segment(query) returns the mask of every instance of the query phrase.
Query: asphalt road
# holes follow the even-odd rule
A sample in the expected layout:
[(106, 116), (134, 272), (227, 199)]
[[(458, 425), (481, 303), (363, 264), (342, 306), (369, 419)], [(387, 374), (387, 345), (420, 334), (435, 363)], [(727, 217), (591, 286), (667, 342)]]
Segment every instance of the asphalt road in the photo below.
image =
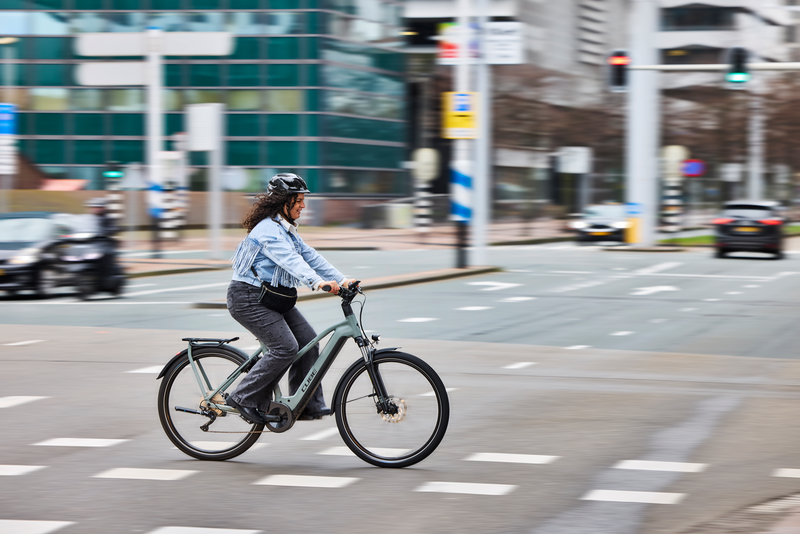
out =
[[(80, 302), (68, 295), (49, 300), (0, 298), (0, 422), (0, 531), (4, 534), (152, 533), (173, 534), (436, 532), (567, 534), (677, 534), (750, 505), (800, 491), (797, 410), (800, 399), (800, 364), (797, 360), (800, 276), (800, 254), (779, 262), (756, 257), (716, 260), (706, 250), (657, 254), (601, 251), (595, 247), (551, 245), (494, 248), (491, 262), (507, 269), (502, 273), (367, 292), (364, 328), (383, 335), (381, 346), (399, 346), (431, 363), (451, 390), (452, 415), (448, 433), (438, 450), (426, 461), (401, 471), (374, 468), (342, 450), (333, 419), (298, 423), (289, 433), (263, 435), (255, 447), (235, 460), (217, 463), (196, 461), (173, 449), (160, 427), (155, 408), (158, 369), (181, 349), (184, 336), (241, 336), (240, 348), (256, 344), (223, 310), (192, 309), (190, 303), (224, 298), (228, 272), (211, 272), (131, 280), (126, 298)], [(326, 252), (327, 257), (349, 275), (365, 278), (449, 266), (454, 257), (450, 251)], [(300, 303), (311, 324), (320, 329), (342, 317), (335, 297)], [(348, 344), (322, 385), (331, 393), (343, 369), (359, 356)], [(304, 481), (317, 487), (286, 487), (257, 484), (270, 475), (329, 477)]]

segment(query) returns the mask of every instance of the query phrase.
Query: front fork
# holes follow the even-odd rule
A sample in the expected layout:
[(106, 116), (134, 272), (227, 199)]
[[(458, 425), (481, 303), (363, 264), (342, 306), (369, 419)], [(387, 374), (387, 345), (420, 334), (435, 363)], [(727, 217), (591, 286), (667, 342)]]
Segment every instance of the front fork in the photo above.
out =
[(389, 396), (382, 379), (373, 360), (373, 350), (365, 340), (359, 337), (356, 342), (360, 349), (366, 365), (367, 371), (373, 385), (374, 390), (377, 397), (376, 402), (376, 406), (378, 413), (393, 414), (397, 412), (397, 407), (390, 401)]

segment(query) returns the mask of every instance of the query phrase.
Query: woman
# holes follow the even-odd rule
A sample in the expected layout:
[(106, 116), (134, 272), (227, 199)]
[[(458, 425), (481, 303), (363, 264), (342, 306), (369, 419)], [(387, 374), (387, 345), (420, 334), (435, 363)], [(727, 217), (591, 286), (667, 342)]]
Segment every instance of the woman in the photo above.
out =
[[(299, 350), (317, 335), (291, 300), (291, 296), (284, 299), (278, 296), (278, 303), (258, 299), (262, 294), (262, 283), (268, 284), (270, 295), (296, 293), (295, 287), (302, 283), (315, 290), (329, 284), (331, 293), (338, 294), (340, 285), (352, 283), (311, 247), (304, 243), (297, 233), (296, 220), (305, 207), (304, 195), (309, 192), (305, 181), (294, 173), (281, 173), (270, 179), (267, 194), (258, 196), (255, 204), (242, 223), (249, 233), (238, 247), (232, 259), (234, 272), (227, 296), (227, 305), (230, 315), (270, 350), (253, 367), (227, 399), (227, 404), (238, 410), (244, 419), (255, 424), (264, 423), (258, 409), (265, 410), (271, 398), (271, 393), (276, 383)], [(290, 395), (295, 393), (318, 356), (319, 348), (317, 344), (289, 369)], [(315, 391), (299, 419), (304, 420), (318, 419), (333, 412), (326, 407), (321, 386)], [(280, 302), (288, 300), (290, 308), (287, 312)]]

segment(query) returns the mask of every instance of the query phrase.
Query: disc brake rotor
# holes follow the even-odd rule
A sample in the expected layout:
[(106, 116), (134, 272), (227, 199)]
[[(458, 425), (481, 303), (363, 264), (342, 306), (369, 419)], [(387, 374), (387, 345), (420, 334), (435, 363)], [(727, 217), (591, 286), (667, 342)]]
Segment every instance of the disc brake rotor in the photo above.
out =
[(404, 399), (391, 399), (391, 402), (396, 406), (397, 412), (393, 414), (381, 413), (381, 417), (387, 422), (392, 423), (398, 423), (404, 419), (406, 415), (407, 411), (407, 405)]

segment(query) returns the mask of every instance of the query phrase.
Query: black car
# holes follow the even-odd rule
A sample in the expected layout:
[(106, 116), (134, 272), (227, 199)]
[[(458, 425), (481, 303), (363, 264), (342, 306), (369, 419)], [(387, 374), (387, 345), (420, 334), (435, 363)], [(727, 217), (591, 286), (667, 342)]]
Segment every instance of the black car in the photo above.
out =
[(63, 276), (58, 258), (58, 247), (62, 246), (64, 239), (72, 232), (71, 215), (45, 212), (20, 212), (0, 214), (0, 289), (12, 294), (24, 290), (32, 290), (42, 297), (52, 294), (61, 283)]
[(782, 246), (784, 225), (786, 220), (782, 214), (784, 210), (779, 203), (774, 201), (753, 201), (743, 200), (726, 202), (720, 215), (711, 222), (714, 226), (715, 248), (715, 257), (722, 258), (731, 252), (744, 251), (750, 251), (772, 253), (775, 259), (783, 258)]
[(626, 208), (621, 204), (597, 204), (586, 207), (580, 220), (572, 221), (569, 225), (577, 234), (578, 243), (589, 242), (612, 241), (625, 242), (625, 230), (630, 225), (627, 221)]

